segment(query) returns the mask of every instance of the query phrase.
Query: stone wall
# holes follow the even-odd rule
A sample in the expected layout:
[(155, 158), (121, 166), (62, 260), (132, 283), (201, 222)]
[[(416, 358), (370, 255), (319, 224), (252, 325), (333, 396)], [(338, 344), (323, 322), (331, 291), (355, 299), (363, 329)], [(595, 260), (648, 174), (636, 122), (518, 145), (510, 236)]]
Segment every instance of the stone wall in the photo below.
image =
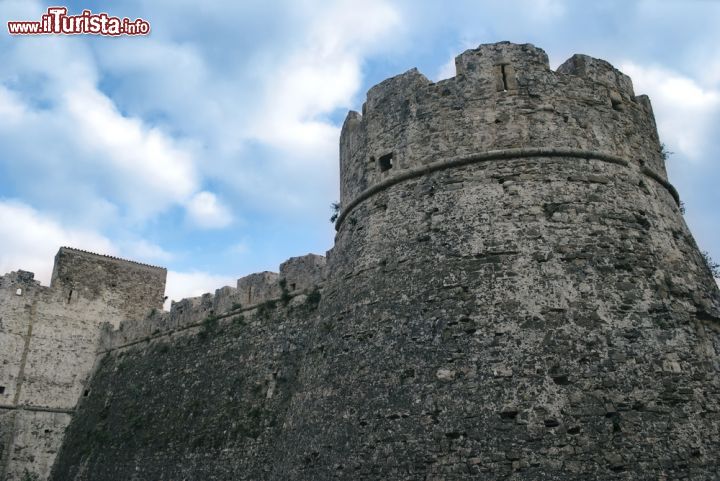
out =
[(88, 299), (100, 299), (106, 304), (120, 311), (123, 319), (143, 319), (151, 312), (161, 310), (163, 306), (167, 269), (70, 248), (62, 247), (56, 255), (51, 284), (53, 288), (66, 292), (69, 300), (76, 294)]
[[(328, 268), (333, 274), (324, 295), (319, 316), (332, 324), (322, 356), (309, 356), (285, 438), (288, 453), (276, 479), (463, 479), (472, 477), (526, 479), (710, 479), (717, 470), (720, 428), (719, 294), (668, 191), (621, 166), (594, 160), (539, 158), (509, 160), (442, 171), (395, 185), (360, 204), (351, 214), (357, 221), (341, 224)], [(316, 452), (317, 462), (308, 466), (301, 460)]]
[(214, 294), (207, 293), (201, 296), (172, 302), (170, 312), (157, 311), (142, 319), (129, 319), (120, 323), (117, 328), (108, 324), (104, 326), (100, 342), (100, 351), (102, 352), (197, 326), (207, 321), (254, 309), (269, 301), (295, 304), (304, 302), (305, 296), (323, 285), (324, 277), (325, 257), (313, 254), (291, 258), (280, 265), (279, 273), (267, 271), (248, 275), (237, 280), (237, 288), (226, 286), (216, 290)]
[(129, 316), (144, 315), (152, 308), (161, 308), (166, 270), (62, 247), (56, 257), (51, 287), (41, 286), (30, 272), (18, 271), (0, 277), (0, 396), (0, 452), (0, 479), (11, 481), (22, 480), (26, 473), (46, 479), (78, 399), (85, 395), (87, 378), (95, 362), (102, 324), (117, 325)]
[(284, 455), (279, 441), (285, 429), (286, 413), (297, 387), (297, 376), (308, 348), (317, 334), (316, 304), (305, 297), (295, 302), (269, 304), (231, 316), (207, 322), (107, 353), (100, 362), (94, 376), (90, 395), (82, 400), (81, 414), (74, 419), (52, 478), (58, 480), (102, 480), (219, 479), (249, 480), (268, 479), (275, 465)]
[(165, 269), (64, 247), (57, 254), (50, 287), (41, 286), (30, 272), (19, 271), (0, 277), (0, 339), (4, 348), (0, 352), (0, 448), (0, 472), (7, 481), (22, 480), (26, 473), (46, 480), (78, 400), (90, 396), (91, 390), (85, 383), (98, 355), (123, 348), (194, 333), (233, 315), (252, 314), (260, 308), (262, 316), (268, 315), (267, 301), (277, 302), (284, 307), (295, 308), (306, 305), (307, 294), (320, 286), (325, 258), (312, 254), (290, 259), (281, 265), (280, 274), (268, 272), (250, 275), (238, 280), (239, 288), (223, 287), (209, 294), (172, 303), (170, 312), (161, 311), (165, 282)]

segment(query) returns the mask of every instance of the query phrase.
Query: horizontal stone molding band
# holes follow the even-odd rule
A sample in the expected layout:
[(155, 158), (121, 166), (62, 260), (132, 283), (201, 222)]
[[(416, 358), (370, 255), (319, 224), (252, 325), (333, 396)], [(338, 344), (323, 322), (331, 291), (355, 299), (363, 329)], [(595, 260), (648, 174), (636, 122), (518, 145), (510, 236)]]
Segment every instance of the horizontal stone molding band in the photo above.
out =
[[(414, 167), (384, 180), (362, 192), (343, 208), (338, 217), (335, 227), (337, 232), (347, 215), (360, 203), (374, 195), (398, 183), (436, 171), (477, 163), (490, 161), (539, 157), (569, 157), (583, 159), (593, 159), (624, 166), (629, 167), (632, 162), (619, 156), (598, 151), (567, 148), (516, 148), (512, 149), (493, 150), (462, 156), (434, 162), (418, 167)], [(643, 162), (639, 160), (640, 172), (654, 180), (667, 189), (678, 205), (681, 205), (677, 189), (655, 172), (645, 166)]]
[(75, 411), (71, 409), (54, 408), (41, 406), (21, 405), (8, 405), (0, 404), (0, 410), (17, 410), (24, 411), (45, 412), (65, 414), (73, 414)]

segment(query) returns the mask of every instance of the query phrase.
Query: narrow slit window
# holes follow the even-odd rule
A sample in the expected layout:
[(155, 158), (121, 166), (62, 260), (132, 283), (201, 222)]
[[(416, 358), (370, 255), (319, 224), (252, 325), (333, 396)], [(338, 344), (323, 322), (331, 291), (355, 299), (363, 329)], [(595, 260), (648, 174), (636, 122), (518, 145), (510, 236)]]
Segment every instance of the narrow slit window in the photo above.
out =
[(393, 167), (393, 153), (389, 153), (379, 157), (378, 162), (379, 167), (381, 172), (385, 172), (389, 170)]
[(296, 290), (296, 283), (291, 283), (291, 290), (294, 291)]
[(70, 304), (71, 300), (72, 300), (73, 290), (70, 290), (67, 300), (67, 304)]
[(0, 395), (4, 394), (5, 392), (5, 386), (0, 386)]
[(253, 288), (249, 286), (248, 288), (248, 292), (247, 299), (248, 304), (251, 304), (252, 289)]
[(496, 90), (499, 92), (503, 92), (507, 90), (505, 71), (505, 65), (501, 64), (495, 66), (494, 75), (495, 73)]
[(502, 73), (503, 87), (506, 92), (509, 89), (508, 84), (508, 72), (507, 65), (502, 65), (501, 68)]
[(495, 72), (496, 86), (498, 92), (504, 92), (517, 90), (518, 87), (514, 69), (512, 65), (508, 64), (497, 64)]
[(86, 397), (88, 397), (90, 393), (90, 391), (88, 390), (84, 390), (83, 396)]

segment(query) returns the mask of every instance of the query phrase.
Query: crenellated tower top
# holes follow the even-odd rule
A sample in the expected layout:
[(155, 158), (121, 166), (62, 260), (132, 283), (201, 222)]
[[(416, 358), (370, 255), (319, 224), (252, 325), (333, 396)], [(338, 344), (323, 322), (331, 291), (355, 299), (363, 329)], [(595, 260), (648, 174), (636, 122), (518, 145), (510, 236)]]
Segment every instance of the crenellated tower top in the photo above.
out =
[(383, 81), (369, 90), (361, 114), (351, 111), (344, 122), (340, 143), (341, 202), (343, 208), (338, 226), (358, 199), (385, 182), (408, 175), (427, 166), (436, 166), (469, 156), (481, 156), (490, 152), (530, 152), (539, 155), (548, 150), (560, 150), (568, 157), (587, 157), (591, 153), (625, 162), (637, 163), (659, 182), (666, 182), (666, 173), (651, 105), (647, 96), (634, 94), (631, 79), (607, 62), (584, 55), (574, 55), (553, 72), (550, 68), (547, 53), (533, 45), (502, 42), (480, 46), (456, 57), (456, 76), (434, 83), (415, 69)]

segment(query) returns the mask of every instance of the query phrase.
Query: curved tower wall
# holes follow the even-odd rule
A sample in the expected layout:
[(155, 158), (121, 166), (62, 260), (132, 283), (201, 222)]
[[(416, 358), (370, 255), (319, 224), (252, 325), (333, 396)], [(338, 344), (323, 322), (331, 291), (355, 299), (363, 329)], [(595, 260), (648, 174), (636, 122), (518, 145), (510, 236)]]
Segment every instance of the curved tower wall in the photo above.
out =
[[(329, 277), (319, 311), (326, 325), (307, 354), (299, 377), (301, 387), (290, 406), (282, 452), (289, 453), (274, 471), (277, 479), (458, 479), (480, 475), (490, 480), (513, 474), (515, 479), (648, 479), (708, 476), (716, 472), (720, 433), (719, 328), (720, 294), (679, 211), (677, 195), (668, 182), (648, 97), (634, 95), (630, 79), (601, 60), (576, 55), (552, 73), (544, 52), (530, 45), (500, 44), (482, 46), (457, 57), (458, 76), (434, 84), (414, 70), (371, 88), (362, 116), (350, 112), (341, 136), (341, 212), (335, 246), (328, 258)], [(392, 167), (377, 163), (392, 152)]]

